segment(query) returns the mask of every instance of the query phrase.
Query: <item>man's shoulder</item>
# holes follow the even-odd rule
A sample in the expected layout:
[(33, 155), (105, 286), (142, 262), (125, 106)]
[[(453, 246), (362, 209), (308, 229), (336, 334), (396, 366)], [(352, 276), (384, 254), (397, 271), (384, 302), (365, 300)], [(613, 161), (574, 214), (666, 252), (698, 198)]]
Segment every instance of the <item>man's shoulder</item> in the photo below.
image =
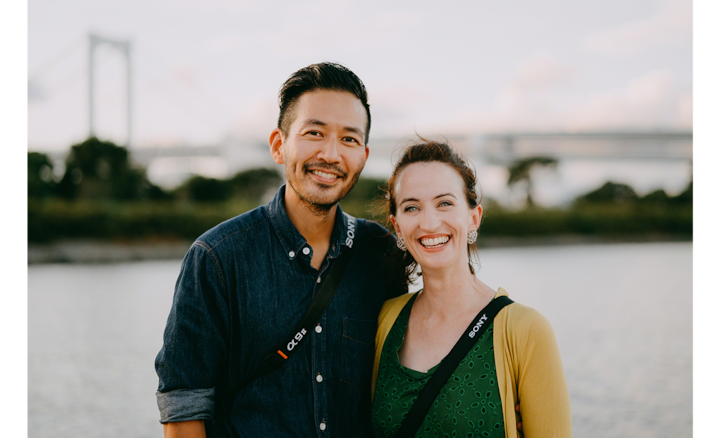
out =
[(257, 237), (257, 233), (262, 233), (264, 229), (268, 228), (268, 215), (265, 206), (263, 205), (234, 217), (227, 220), (206, 231), (196, 239), (195, 243), (211, 250), (224, 243), (229, 241), (244, 240), (250, 236)]
[(368, 261), (373, 263), (381, 257), (385, 256), (391, 248), (395, 247), (393, 235), (385, 227), (374, 221), (360, 218), (356, 218), (357, 237), (354, 239), (358, 246), (359, 250)]
[(356, 220), (363, 225), (372, 236), (381, 238), (389, 236), (390, 232), (383, 226), (377, 222), (372, 220), (357, 218)]
[(383, 243), (384, 246), (389, 240), (393, 239), (392, 233), (383, 226), (377, 222), (370, 220), (359, 218), (357, 218), (358, 228), (363, 231), (363, 238), (374, 244)]

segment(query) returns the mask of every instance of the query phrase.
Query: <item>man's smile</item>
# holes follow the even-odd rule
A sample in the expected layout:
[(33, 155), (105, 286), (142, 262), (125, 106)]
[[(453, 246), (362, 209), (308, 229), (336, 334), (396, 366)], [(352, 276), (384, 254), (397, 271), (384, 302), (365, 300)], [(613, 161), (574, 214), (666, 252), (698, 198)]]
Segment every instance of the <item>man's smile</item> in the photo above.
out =
[(307, 173), (311, 174), (314, 178), (317, 181), (324, 184), (333, 184), (345, 179), (347, 174), (335, 166), (324, 163), (316, 163), (312, 164), (305, 164), (302, 169)]

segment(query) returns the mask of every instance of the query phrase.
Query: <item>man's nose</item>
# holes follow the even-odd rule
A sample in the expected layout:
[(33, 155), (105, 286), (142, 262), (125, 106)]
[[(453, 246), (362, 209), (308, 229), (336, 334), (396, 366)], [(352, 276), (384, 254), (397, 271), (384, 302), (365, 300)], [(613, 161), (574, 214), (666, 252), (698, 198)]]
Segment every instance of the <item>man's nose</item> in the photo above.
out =
[(337, 163), (341, 160), (339, 152), (339, 148), (340, 146), (339, 141), (335, 138), (328, 138), (328, 140), (323, 143), (317, 156), (321, 160), (330, 163)]

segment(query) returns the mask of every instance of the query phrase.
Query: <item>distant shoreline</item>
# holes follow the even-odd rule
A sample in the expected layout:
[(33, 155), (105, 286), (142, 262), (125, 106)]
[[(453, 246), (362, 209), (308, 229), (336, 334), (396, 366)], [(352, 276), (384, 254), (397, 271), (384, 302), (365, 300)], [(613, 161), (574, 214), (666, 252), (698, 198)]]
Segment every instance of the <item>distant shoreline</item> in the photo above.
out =
[[(95, 240), (68, 240), (45, 244), (28, 244), (28, 265), (51, 264), (101, 264), (151, 260), (181, 260), (191, 245), (192, 241), (153, 241), (149, 242), (133, 241), (119, 242)], [(558, 246), (592, 244), (639, 243), (654, 242), (692, 242), (692, 239), (674, 236), (645, 236), (621, 237), (571, 235), (520, 238), (516, 237), (488, 237), (478, 241), (478, 248), (526, 247), (531, 246)]]

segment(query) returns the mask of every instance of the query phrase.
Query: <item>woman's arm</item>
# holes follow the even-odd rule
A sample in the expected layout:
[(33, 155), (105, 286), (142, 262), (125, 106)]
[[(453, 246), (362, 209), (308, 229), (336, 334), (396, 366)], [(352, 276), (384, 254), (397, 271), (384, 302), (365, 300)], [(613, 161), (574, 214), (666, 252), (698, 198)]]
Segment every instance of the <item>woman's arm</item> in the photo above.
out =
[(554, 332), (548, 320), (538, 312), (533, 317), (527, 336), (527, 342), (521, 354), (518, 384), (518, 396), (522, 409), (522, 430), (526, 438), (545, 437), (572, 437), (570, 399), (559, 350)]

